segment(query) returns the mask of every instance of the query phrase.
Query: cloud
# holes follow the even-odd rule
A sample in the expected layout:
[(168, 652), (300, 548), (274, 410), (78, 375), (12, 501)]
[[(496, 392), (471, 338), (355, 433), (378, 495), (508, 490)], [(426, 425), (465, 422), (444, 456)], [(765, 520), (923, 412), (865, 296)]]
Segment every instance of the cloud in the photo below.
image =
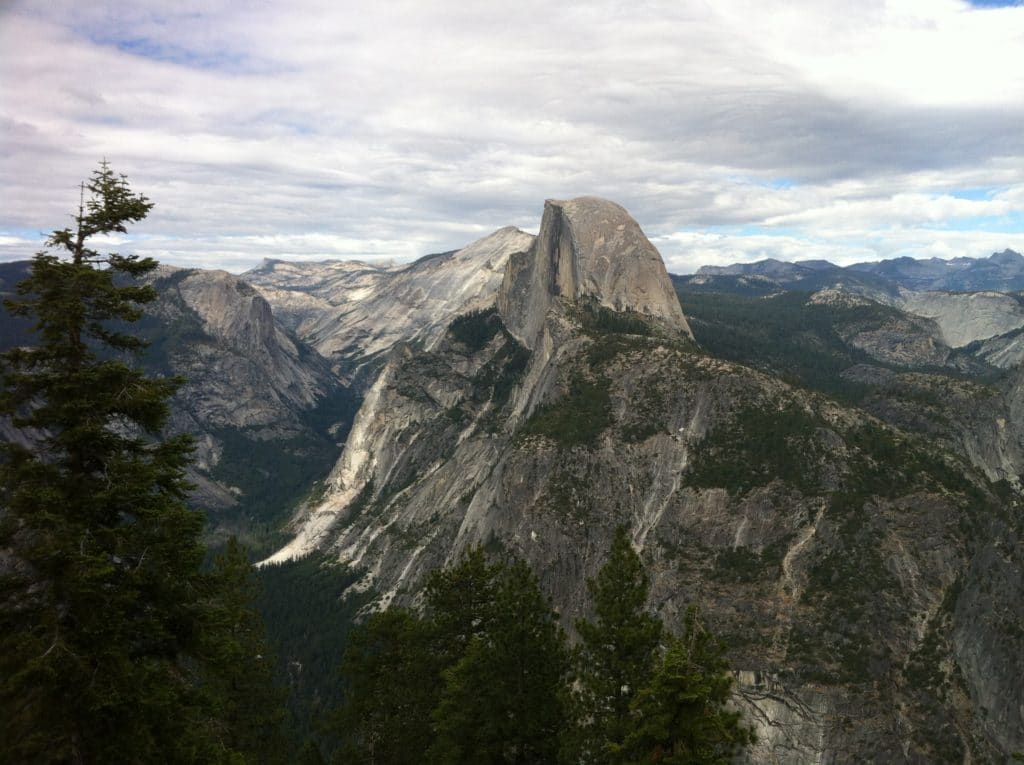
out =
[[(157, 205), (131, 242), (139, 251), (173, 262), (243, 270), (266, 256), (404, 259), (457, 247), (505, 224), (536, 229), (544, 198), (598, 193), (624, 204), (679, 269), (709, 258), (784, 252), (785, 257), (871, 258), (948, 249), (951, 255), (974, 252), (981, 241), (1011, 247), (1006, 222), (1022, 211), (1024, 87), (1024, 8), (977, 9), (956, 0), (778, 3), (749, 0), (549, 3), (525, 0), (513, 15), (499, 4), (397, 2), (137, 2), (130, 5), (62, 0), (42, 5), (15, 1), (0, 9), (0, 180), (5, 190), (0, 231), (46, 231), (66, 224), (81, 181), (104, 155)], [(0, 246), (0, 259), (20, 255), (17, 244)]]

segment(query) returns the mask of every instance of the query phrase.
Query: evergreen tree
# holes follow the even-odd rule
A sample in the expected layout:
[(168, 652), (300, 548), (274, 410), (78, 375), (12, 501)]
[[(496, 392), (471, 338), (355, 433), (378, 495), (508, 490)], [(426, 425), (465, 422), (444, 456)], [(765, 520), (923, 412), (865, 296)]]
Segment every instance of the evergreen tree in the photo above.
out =
[(159, 439), (178, 380), (151, 379), (121, 359), (145, 344), (124, 331), (156, 293), (134, 279), (156, 268), (155, 261), (131, 255), (101, 254), (89, 246), (94, 236), (120, 232), (146, 216), (153, 205), (103, 162), (83, 187), (74, 227), (54, 231), (46, 245), (64, 252), (64, 258), (45, 250), (35, 256), (29, 278), (17, 287), (22, 299), (7, 304), (12, 314), (34, 319), (38, 345), (9, 352), (0, 357), (0, 413), (20, 431), (19, 442), (0, 444), (0, 717), (0, 760), (7, 762), (216, 762), (234, 757), (202, 689), (209, 621), (207, 601), (216, 586), (200, 569), (205, 553), (200, 540), (203, 517), (186, 509), (184, 471), (192, 446), (187, 436)]
[(640, 690), (633, 702), (636, 724), (625, 740), (625, 762), (636, 764), (655, 763), (666, 765), (727, 765), (734, 761), (736, 754), (754, 740), (753, 730), (741, 724), (741, 713), (726, 708), (733, 682), (724, 653), (724, 646), (705, 629), (694, 606), (687, 610), (684, 636), (672, 639), (648, 686)]
[(445, 686), (434, 716), (438, 736), (430, 760), (447, 765), (464, 764), (482, 765), (555, 763), (558, 759), (560, 737), (566, 722), (564, 688), (568, 665), (564, 636), (557, 624), (550, 604), (540, 591), (537, 580), (525, 563), (518, 561), (501, 569), (495, 592), (493, 618), (487, 630), (472, 637), (462, 658), (444, 673)]
[(245, 756), (246, 761), (268, 764), (289, 762), (284, 726), (285, 718), (284, 693), (273, 684), (274, 658), (267, 643), (262, 619), (253, 607), (257, 586), (247, 551), (233, 536), (214, 561), (212, 575), (215, 590), (208, 602), (209, 612), (206, 631), (208, 669), (203, 688), (216, 710), (221, 729), (220, 736), (228, 748)]
[(433, 737), (431, 713), (438, 699), (439, 670), (438, 660), (433, 652), (430, 624), (406, 610), (394, 609), (373, 615), (351, 634), (342, 663), (342, 672), (346, 685), (345, 703), (327, 726), (330, 731), (340, 734), (342, 745), (334, 759), (337, 763), (364, 763), (376, 765), (420, 765)]
[(325, 761), (317, 745), (312, 740), (307, 739), (299, 750), (297, 756), (293, 761), (295, 765), (325, 765)]
[(435, 636), (435, 648), (442, 660), (442, 667), (450, 667), (466, 653), (473, 639), (487, 635), (495, 618), (496, 594), (504, 568), (501, 563), (489, 563), (483, 548), (478, 546), (470, 550), (457, 565), (432, 571), (426, 583), (426, 603)]
[(439, 700), (443, 672), (461, 660), (474, 640), (488, 634), (495, 617), (497, 582), (503, 567), (489, 563), (482, 549), (474, 548), (455, 566), (434, 571), (428, 578), (425, 590), (428, 616), (421, 618), (405, 610), (394, 609), (373, 615), (351, 633), (341, 667), (346, 694), (340, 708), (326, 724), (326, 731), (337, 735), (342, 743), (334, 758), (336, 762), (419, 764), (434, 738), (432, 713)]
[(649, 579), (624, 527), (618, 527), (606, 561), (595, 580), (588, 581), (588, 589), (594, 604), (595, 622), (581, 620), (576, 624), (581, 641), (576, 654), (577, 676), (576, 712), (579, 738), (577, 756), (584, 763), (622, 763), (622, 745), (633, 724), (631, 704), (637, 692), (649, 682), (662, 633), (662, 622), (645, 611), (649, 588)]

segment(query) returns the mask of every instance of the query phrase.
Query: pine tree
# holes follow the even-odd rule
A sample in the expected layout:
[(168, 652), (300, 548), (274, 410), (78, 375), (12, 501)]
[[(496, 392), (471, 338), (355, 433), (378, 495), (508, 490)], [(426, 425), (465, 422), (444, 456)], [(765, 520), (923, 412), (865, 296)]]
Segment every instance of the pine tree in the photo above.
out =
[(734, 761), (739, 751), (754, 741), (753, 731), (742, 724), (740, 712), (729, 710), (726, 706), (733, 682), (724, 653), (724, 646), (704, 628), (696, 608), (692, 606), (686, 611), (684, 636), (672, 639), (649, 684), (639, 692), (633, 702), (636, 724), (625, 740), (625, 761), (632, 764), (657, 763), (664, 765), (727, 765)]
[(204, 604), (214, 584), (200, 569), (205, 553), (200, 540), (203, 518), (186, 507), (184, 470), (192, 447), (188, 437), (159, 438), (178, 379), (150, 379), (123, 359), (145, 344), (123, 330), (156, 295), (135, 279), (156, 267), (155, 261), (131, 255), (101, 254), (89, 246), (94, 236), (126, 231), (126, 225), (144, 219), (153, 205), (103, 162), (83, 187), (74, 227), (53, 231), (46, 246), (63, 252), (64, 258), (47, 250), (35, 255), (30, 276), (17, 288), (22, 298), (6, 305), (12, 314), (34, 319), (38, 344), (2, 355), (0, 413), (21, 431), (20, 443), (0, 444), (0, 731), (0, 760), (10, 762), (214, 762), (230, 757), (200, 690), (208, 612)]
[(438, 699), (439, 674), (438, 659), (432, 649), (431, 625), (411, 612), (399, 609), (392, 609), (371, 616), (350, 635), (342, 664), (342, 674), (346, 685), (345, 702), (328, 725), (329, 731), (339, 734), (342, 744), (334, 759), (338, 763), (363, 763), (375, 765), (420, 765), (433, 737), (431, 713)]
[(525, 563), (518, 561), (501, 569), (494, 598), (493, 618), (487, 629), (473, 636), (460, 660), (444, 673), (445, 686), (434, 714), (437, 736), (430, 760), (447, 765), (480, 765), (553, 763), (558, 760), (560, 738), (566, 723), (564, 684), (569, 664), (563, 633), (559, 628), (548, 600), (541, 593), (536, 578)]
[(434, 571), (428, 578), (424, 594), (429, 615), (421, 617), (399, 608), (372, 615), (350, 634), (341, 669), (346, 694), (340, 708), (326, 723), (327, 732), (337, 735), (342, 743), (333, 760), (340, 762), (410, 765), (421, 763), (434, 738), (433, 711), (440, 698), (443, 672), (460, 661), (475, 640), (489, 633), (495, 618), (497, 586), (503, 567), (489, 562), (481, 548), (474, 548), (455, 566)]
[(576, 713), (579, 733), (578, 756), (585, 763), (622, 763), (622, 745), (633, 724), (631, 704), (637, 692), (649, 682), (662, 633), (662, 622), (645, 611), (649, 588), (649, 579), (624, 527), (618, 527), (606, 561), (595, 580), (588, 581), (588, 589), (594, 604), (596, 621), (577, 621), (580, 644), (576, 655), (577, 675)]
[(441, 658), (443, 667), (450, 667), (464, 655), (473, 639), (488, 634), (494, 621), (497, 589), (504, 569), (502, 564), (489, 562), (483, 548), (478, 546), (468, 551), (457, 565), (436, 570), (429, 576), (426, 586), (426, 604), (434, 629), (436, 650)]

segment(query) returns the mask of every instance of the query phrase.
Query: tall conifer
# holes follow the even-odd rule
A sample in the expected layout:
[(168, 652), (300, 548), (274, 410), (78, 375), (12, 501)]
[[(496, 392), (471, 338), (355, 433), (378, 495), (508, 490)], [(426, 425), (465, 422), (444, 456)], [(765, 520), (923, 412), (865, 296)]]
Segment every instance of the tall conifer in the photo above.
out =
[(343, 658), (342, 673), (346, 683), (345, 702), (328, 722), (328, 730), (341, 738), (341, 746), (333, 759), (335, 763), (372, 763), (376, 765), (419, 765), (432, 742), (433, 734), (431, 714), (439, 695), (439, 656), (432, 648), (432, 624), (408, 611), (397, 608), (370, 615), (366, 622), (352, 632)]
[(550, 603), (540, 590), (536, 578), (525, 563), (518, 560), (500, 568), (493, 597), (493, 619), (486, 630), (472, 637), (462, 657), (444, 672), (444, 687), (434, 714), (437, 737), (428, 760), (444, 765), (529, 765), (557, 762), (560, 738), (566, 722), (563, 688), (569, 669), (564, 635), (558, 626)]
[(215, 559), (212, 570), (213, 594), (205, 604), (209, 609), (206, 621), (204, 654), (206, 665), (202, 688), (219, 721), (219, 738), (228, 748), (244, 755), (247, 762), (275, 765), (289, 762), (285, 725), (284, 691), (275, 687), (273, 680), (274, 657), (267, 643), (263, 621), (253, 607), (257, 586), (247, 550), (233, 536)]
[(636, 721), (624, 744), (625, 762), (637, 764), (655, 762), (671, 765), (730, 765), (747, 746), (755, 741), (753, 729), (743, 724), (741, 713), (728, 707), (734, 679), (725, 656), (725, 647), (705, 628), (695, 605), (687, 609), (683, 636), (671, 640), (648, 685), (637, 693), (632, 705)]
[(587, 582), (595, 613), (594, 621), (581, 620), (576, 624), (580, 639), (577, 655), (578, 677), (576, 707), (579, 730), (579, 757), (586, 763), (617, 763), (623, 761), (622, 745), (633, 724), (631, 704), (636, 694), (650, 679), (662, 632), (662, 622), (646, 611), (649, 579), (624, 527), (618, 527), (606, 561), (595, 579)]
[(186, 507), (184, 470), (192, 447), (188, 436), (160, 438), (177, 379), (152, 379), (125, 361), (145, 344), (125, 330), (156, 293), (136, 279), (157, 267), (152, 259), (93, 250), (94, 237), (125, 232), (127, 225), (144, 219), (153, 205), (103, 162), (84, 185), (73, 227), (53, 231), (8, 311), (34, 320), (36, 345), (16, 349), (0, 357), (0, 414), (16, 428), (18, 443), (0, 443), (0, 717), (0, 762), (216, 762), (233, 756), (201, 691), (214, 582), (199, 570), (206, 552), (200, 541), (203, 518)]

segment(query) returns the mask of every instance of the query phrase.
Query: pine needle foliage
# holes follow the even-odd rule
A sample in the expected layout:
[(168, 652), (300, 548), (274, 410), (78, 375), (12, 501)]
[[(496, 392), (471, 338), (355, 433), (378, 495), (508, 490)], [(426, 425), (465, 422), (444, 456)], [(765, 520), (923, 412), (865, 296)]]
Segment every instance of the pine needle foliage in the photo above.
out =
[(567, 722), (564, 687), (569, 669), (565, 639), (549, 603), (526, 564), (517, 560), (491, 562), (480, 547), (470, 550), (459, 563), (431, 574), (425, 592), (427, 614), (420, 616), (397, 608), (372, 616), (352, 634), (341, 668), (346, 685), (345, 701), (327, 725), (343, 741), (334, 762), (386, 765), (528, 765), (557, 762), (561, 736)]
[(471, 639), (461, 659), (443, 672), (444, 686), (433, 716), (437, 736), (429, 760), (440, 765), (528, 765), (557, 762), (560, 738), (566, 723), (563, 684), (568, 674), (568, 658), (563, 636), (550, 605), (526, 563), (517, 560), (501, 567), (494, 595), (493, 619), (486, 630)]
[(640, 765), (644, 763), (730, 764), (755, 738), (729, 704), (733, 682), (722, 644), (705, 628), (695, 607), (688, 609), (683, 636), (667, 635), (660, 620), (646, 611), (650, 584), (625, 527), (617, 530), (605, 564), (589, 585), (595, 613), (594, 621), (577, 621), (580, 642), (571, 659), (555, 615), (527, 564), (519, 559), (491, 562), (481, 547), (469, 551), (457, 565), (431, 573), (424, 594), (425, 614), (396, 609), (373, 615), (354, 631), (341, 669), (346, 685), (345, 702), (328, 724), (344, 743), (334, 762), (384, 765)]
[(663, 630), (661, 620), (646, 611), (650, 582), (639, 556), (633, 548), (626, 528), (620, 526), (616, 532), (605, 563), (594, 580), (587, 582), (595, 613), (594, 621), (580, 620), (576, 625), (580, 640), (576, 656), (577, 674), (576, 709), (580, 738), (578, 756), (583, 763), (619, 763), (623, 761), (622, 746), (634, 723), (631, 705), (638, 691), (649, 683)]
[(36, 345), (15, 349), (0, 356), (0, 412), (15, 436), (0, 445), (0, 680), (0, 761), (92, 763), (151, 762), (243, 762), (224, 733), (217, 701), (206, 680), (211, 669), (221, 581), (203, 571), (202, 515), (187, 509), (185, 470), (192, 448), (188, 436), (160, 437), (168, 416), (168, 400), (180, 384), (178, 379), (151, 379), (127, 361), (145, 344), (125, 330), (156, 293), (137, 279), (156, 268), (155, 260), (93, 250), (94, 237), (126, 232), (128, 224), (143, 220), (154, 205), (103, 162), (83, 186), (73, 227), (54, 231), (33, 261), (30, 276), (18, 286), (19, 299), (7, 302), (8, 312), (34, 321)]
[(687, 609), (683, 636), (671, 639), (648, 685), (638, 693), (632, 704), (636, 722), (625, 741), (623, 761), (630, 764), (657, 763), (664, 765), (730, 765), (743, 749), (755, 740), (753, 730), (743, 724), (740, 712), (729, 708), (728, 704), (734, 680), (725, 657), (725, 648), (704, 626), (697, 608), (693, 605)]

